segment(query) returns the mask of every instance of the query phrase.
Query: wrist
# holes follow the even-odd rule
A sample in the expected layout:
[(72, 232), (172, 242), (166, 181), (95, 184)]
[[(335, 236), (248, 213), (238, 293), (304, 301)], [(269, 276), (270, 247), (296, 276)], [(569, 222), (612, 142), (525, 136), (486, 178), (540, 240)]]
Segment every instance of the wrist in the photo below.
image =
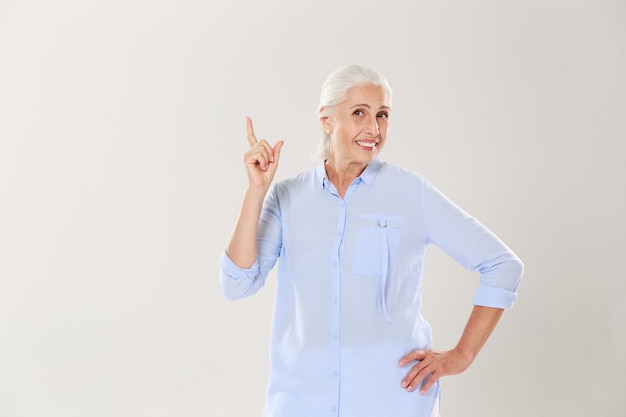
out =
[(458, 345), (453, 349), (462, 360), (468, 366), (473, 362), (476, 356), (476, 352), (473, 352), (473, 351), (463, 347), (463, 346)]
[(263, 186), (259, 186), (249, 185), (245, 192), (244, 199), (250, 203), (254, 203), (255, 206), (262, 206), (263, 203), (268, 190), (268, 187)]
[(253, 196), (259, 197), (264, 197), (267, 192), (269, 188), (268, 186), (264, 184), (260, 185), (254, 184), (248, 184), (248, 186), (246, 189), (246, 194)]

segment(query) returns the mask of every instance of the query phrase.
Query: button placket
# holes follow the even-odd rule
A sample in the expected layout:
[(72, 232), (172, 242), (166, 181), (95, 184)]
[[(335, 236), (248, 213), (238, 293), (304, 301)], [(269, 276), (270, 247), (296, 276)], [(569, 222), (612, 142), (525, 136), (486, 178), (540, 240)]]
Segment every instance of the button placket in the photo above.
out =
[(331, 286), (332, 290), (331, 319), (331, 348), (333, 361), (331, 371), (334, 376), (333, 399), (331, 405), (334, 415), (339, 415), (340, 383), (340, 358), (341, 350), (340, 345), (341, 341), (340, 330), (341, 287), (341, 257), (346, 215), (346, 204), (342, 199), (338, 210), (337, 229), (337, 237), (333, 248), (332, 271), (332, 282)]

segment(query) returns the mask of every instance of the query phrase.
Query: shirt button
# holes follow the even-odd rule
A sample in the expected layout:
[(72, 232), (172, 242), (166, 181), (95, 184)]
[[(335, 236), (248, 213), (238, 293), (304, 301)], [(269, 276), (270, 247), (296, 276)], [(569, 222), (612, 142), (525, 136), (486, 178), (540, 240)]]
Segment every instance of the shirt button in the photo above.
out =
[(338, 298), (334, 298), (334, 300), (333, 300), (335, 304), (338, 304), (339, 303), (339, 299)]
[(337, 411), (337, 407), (335, 404), (333, 407), (333, 411)]
[(338, 263), (336, 262), (334, 262), (333, 265), (334, 268), (337, 268), (338, 267)]
[(335, 370), (334, 373), (335, 376), (339, 376), (339, 371)]
[(337, 333), (334, 334), (334, 338), (335, 340), (339, 339), (339, 334)]

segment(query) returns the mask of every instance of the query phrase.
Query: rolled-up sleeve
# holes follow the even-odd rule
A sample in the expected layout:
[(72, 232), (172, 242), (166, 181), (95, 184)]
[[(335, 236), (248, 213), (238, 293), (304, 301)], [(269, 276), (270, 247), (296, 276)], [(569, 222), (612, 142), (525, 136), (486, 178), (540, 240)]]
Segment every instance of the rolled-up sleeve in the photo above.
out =
[(248, 268), (241, 268), (233, 262), (224, 250), (221, 256), (220, 261), (220, 281), (222, 292), (227, 299), (233, 300), (247, 297), (254, 294), (265, 285), (267, 276), (276, 263), (279, 256), (282, 244), (282, 230), (280, 212), (277, 195), (276, 187), (272, 187), (265, 200), (260, 218), (257, 236), (257, 243), (258, 255), (254, 263)]
[(233, 300), (251, 296), (264, 286), (265, 282), (265, 277), (260, 274), (258, 258), (250, 268), (245, 269), (238, 266), (229, 258), (227, 252), (223, 251), (220, 261), (220, 282), (223, 295), (228, 299)]
[(474, 305), (507, 309), (511, 308), (517, 297), (517, 289), (523, 273), (523, 264), (516, 254), (486, 227), (455, 204), (429, 183), (425, 181), (423, 192), (424, 209), (426, 216), (427, 235), (430, 243), (437, 245), (466, 269), (480, 273), (480, 282), (473, 299)]

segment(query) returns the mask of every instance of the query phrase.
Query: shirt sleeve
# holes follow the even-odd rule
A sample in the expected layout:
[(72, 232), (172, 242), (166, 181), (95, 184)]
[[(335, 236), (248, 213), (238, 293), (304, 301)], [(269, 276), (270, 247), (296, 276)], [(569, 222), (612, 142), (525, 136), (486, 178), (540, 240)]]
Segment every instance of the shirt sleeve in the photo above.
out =
[(226, 298), (233, 300), (250, 296), (254, 294), (265, 285), (267, 276), (276, 263), (282, 247), (282, 226), (276, 186), (274, 186), (266, 196), (261, 214), (257, 235), (257, 243), (258, 253), (257, 258), (250, 268), (242, 268), (236, 265), (229, 257), (224, 250), (220, 259), (220, 281), (222, 292)]
[(487, 228), (452, 202), (431, 184), (424, 180), (422, 189), (428, 240), (439, 247), (465, 268), (480, 273), (480, 282), (473, 299), (474, 305), (507, 309), (511, 308), (517, 297), (516, 293), (523, 271), (523, 265), (520, 259), (496, 236)]

